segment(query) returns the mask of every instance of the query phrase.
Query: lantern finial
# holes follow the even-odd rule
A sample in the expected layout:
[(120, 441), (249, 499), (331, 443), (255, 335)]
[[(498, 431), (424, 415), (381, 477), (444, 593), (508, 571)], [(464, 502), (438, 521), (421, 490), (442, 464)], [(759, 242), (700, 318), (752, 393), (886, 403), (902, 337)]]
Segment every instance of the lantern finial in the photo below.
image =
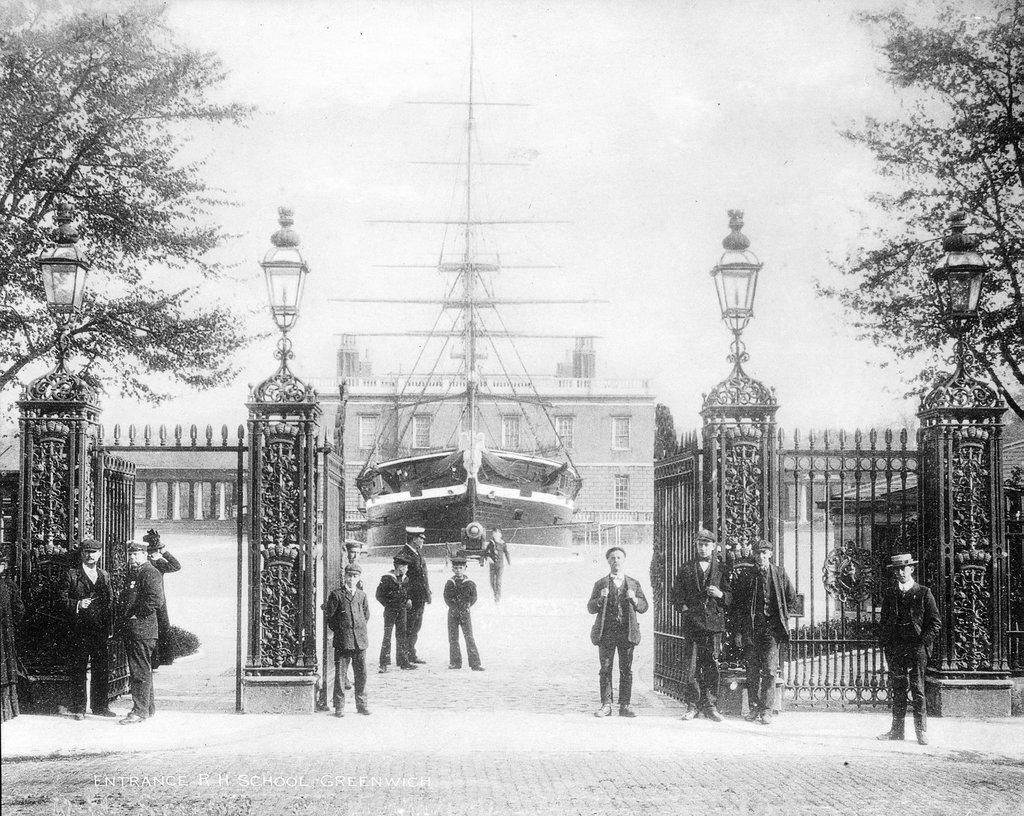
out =
[(741, 210), (728, 210), (729, 222), (731, 233), (723, 239), (722, 245), (726, 250), (742, 252), (750, 247), (750, 241), (741, 231), (744, 225), (744, 212)]

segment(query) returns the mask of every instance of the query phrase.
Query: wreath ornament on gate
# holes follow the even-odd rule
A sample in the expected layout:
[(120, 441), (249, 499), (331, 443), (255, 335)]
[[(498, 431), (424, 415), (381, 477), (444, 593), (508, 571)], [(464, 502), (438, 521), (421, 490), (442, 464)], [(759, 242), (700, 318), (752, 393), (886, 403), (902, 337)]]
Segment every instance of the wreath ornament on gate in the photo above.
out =
[(873, 592), (875, 580), (875, 569), (871, 550), (858, 546), (852, 541), (847, 541), (844, 545), (835, 548), (827, 556), (822, 567), (822, 575), (824, 587), (827, 593), (836, 597), (845, 605), (858, 605), (870, 597)]

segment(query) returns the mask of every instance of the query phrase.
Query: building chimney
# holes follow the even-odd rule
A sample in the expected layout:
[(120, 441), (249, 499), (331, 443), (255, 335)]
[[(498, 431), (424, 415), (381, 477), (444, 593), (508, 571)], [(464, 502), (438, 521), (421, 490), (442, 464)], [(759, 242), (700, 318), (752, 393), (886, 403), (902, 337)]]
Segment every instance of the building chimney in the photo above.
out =
[(596, 371), (596, 354), (594, 348), (594, 337), (590, 336), (577, 337), (572, 357), (573, 363), (573, 376), (578, 379), (591, 379), (595, 377)]
[(339, 379), (357, 378), (362, 374), (359, 351), (355, 335), (341, 335), (337, 358), (337, 370)]

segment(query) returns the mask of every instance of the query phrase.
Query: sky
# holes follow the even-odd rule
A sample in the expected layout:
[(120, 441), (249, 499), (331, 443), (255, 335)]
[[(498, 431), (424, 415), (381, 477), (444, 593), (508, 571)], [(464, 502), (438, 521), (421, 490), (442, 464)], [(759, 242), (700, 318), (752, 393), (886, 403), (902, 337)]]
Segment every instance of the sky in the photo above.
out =
[[(551, 264), (559, 269), (504, 272), (496, 284), (501, 296), (604, 299), (609, 303), (584, 306), (510, 307), (502, 314), (511, 329), (597, 336), (599, 377), (650, 380), (654, 396), (671, 407), (679, 430), (698, 426), (701, 395), (727, 375), (730, 334), (722, 324), (710, 272), (721, 253), (730, 209), (743, 209), (751, 248), (763, 263), (754, 317), (746, 333), (750, 373), (776, 389), (784, 428), (845, 428), (912, 424), (917, 401), (905, 398), (904, 369), (888, 352), (859, 339), (837, 305), (816, 295), (814, 281), (835, 282), (834, 266), (880, 219), (867, 198), (884, 184), (865, 150), (841, 138), (840, 130), (898, 112), (900, 99), (885, 82), (869, 30), (853, 18), (857, 9), (889, 7), (889, 1), (677, 2), (593, 0), (541, 2), (478, 1), (473, 4), (477, 99), (530, 105), (480, 108), (477, 129), (481, 158), (526, 165), (481, 168), (475, 193), (480, 217), (545, 219), (564, 223), (495, 228), (485, 238), (506, 264)], [(213, 214), (233, 236), (217, 256), (234, 266), (225, 282), (208, 286), (208, 297), (233, 302), (260, 338), (237, 360), (241, 373), (234, 386), (211, 392), (187, 393), (151, 410), (109, 394), (104, 401), (104, 422), (243, 422), (246, 386), (272, 373), (274, 340), (259, 260), (269, 247), (278, 205), (291, 205), (311, 272), (294, 338), (296, 373), (310, 379), (333, 376), (338, 333), (430, 328), (436, 315), (430, 307), (354, 304), (331, 301), (343, 297), (438, 297), (445, 281), (434, 269), (378, 269), (377, 264), (432, 264), (442, 249), (444, 227), (377, 224), (374, 219), (440, 219), (461, 216), (453, 167), (413, 163), (456, 160), (463, 149), (462, 108), (408, 103), (465, 99), (468, 76), (471, 10), (468, 2), (309, 2), (182, 0), (169, 3), (169, 23), (184, 43), (217, 52), (229, 73), (218, 96), (258, 107), (248, 127), (191, 131), (186, 156), (203, 160), (206, 178), (238, 203)], [(367, 340), (375, 374), (408, 369), (419, 340)], [(523, 342), (520, 349), (534, 373), (551, 375), (572, 341)]]

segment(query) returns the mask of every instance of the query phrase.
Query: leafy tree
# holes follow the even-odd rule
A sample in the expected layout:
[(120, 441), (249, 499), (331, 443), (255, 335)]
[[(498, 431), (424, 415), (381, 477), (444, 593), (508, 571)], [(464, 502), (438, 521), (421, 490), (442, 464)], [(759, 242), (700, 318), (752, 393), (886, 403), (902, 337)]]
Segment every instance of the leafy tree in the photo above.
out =
[(678, 440), (674, 426), (674, 421), (671, 411), (667, 405), (657, 403), (655, 414), (655, 430), (654, 459), (659, 460), (675, 454), (678, 450)]
[[(74, 210), (84, 249), (92, 261), (84, 310), (64, 328), (69, 352), (84, 361), (84, 375), (116, 385), (123, 394), (156, 401), (164, 396), (153, 380), (175, 381), (204, 389), (231, 379), (230, 355), (247, 342), (238, 315), (200, 295), (199, 284), (224, 272), (208, 255), (226, 236), (208, 220), (210, 207), (225, 203), (202, 181), (200, 164), (181, 159), (189, 127), (243, 122), (251, 110), (240, 105), (215, 103), (210, 97), (226, 75), (216, 56), (177, 44), (157, 10), (129, 7), (122, 13), (61, 15), (51, 3), (43, 11), (0, 34), (0, 393), (16, 385), (24, 368), (54, 352), (59, 328), (48, 311), (35, 259), (51, 242), (55, 210), (64, 202)], [(160, 286), (157, 280), (190, 279), (189, 284)]]
[(893, 350), (898, 357), (926, 361), (913, 383), (919, 387), (948, 365), (941, 353), (948, 348), (950, 331), (941, 318), (934, 284), (928, 275), (943, 251), (937, 239), (949, 230), (945, 220), (956, 210), (966, 210), (989, 266), (980, 324), (966, 342), (975, 365), (985, 371), (1017, 414), (1023, 416), (1020, 395), (1024, 389), (1024, 279), (1024, 126), (1021, 95), (1024, 88), (1024, 17), (1021, 0), (1004, 0), (987, 4), (950, 5), (939, 9), (928, 22), (916, 21), (902, 11), (861, 15), (861, 20), (881, 35), (880, 50), (887, 64), (882, 73), (901, 94), (902, 114), (892, 120), (867, 119), (863, 127), (843, 134), (872, 153), (888, 188), (871, 196), (886, 224), (873, 231), (867, 247), (850, 254), (837, 267), (849, 279), (839, 286), (818, 286), (821, 293), (839, 299), (866, 337)]

